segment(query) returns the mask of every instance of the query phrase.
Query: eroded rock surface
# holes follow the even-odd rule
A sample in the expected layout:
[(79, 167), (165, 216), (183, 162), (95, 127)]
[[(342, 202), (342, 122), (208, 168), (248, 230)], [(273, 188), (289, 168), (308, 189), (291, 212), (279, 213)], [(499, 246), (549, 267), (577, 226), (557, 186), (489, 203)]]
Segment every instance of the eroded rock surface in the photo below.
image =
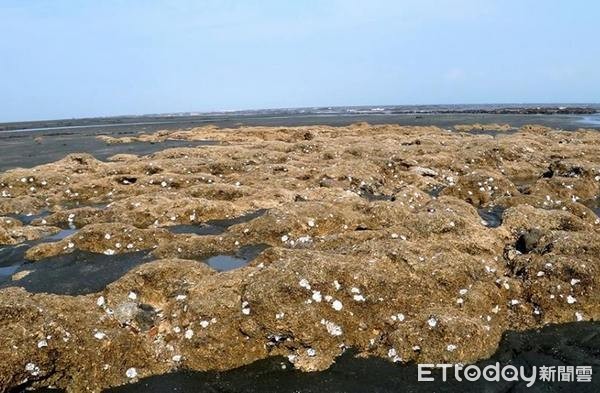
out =
[[(513, 134), (484, 135), (452, 132), (434, 127), (373, 126), (358, 124), (349, 127), (245, 128), (234, 129), (198, 128), (190, 131), (162, 132), (106, 142), (125, 143), (136, 140), (159, 142), (169, 139), (221, 141), (220, 145), (171, 149), (143, 157), (126, 155), (104, 163), (86, 154), (72, 154), (57, 162), (30, 169), (15, 169), (0, 175), (0, 214), (48, 210), (51, 214), (33, 221), (32, 228), (77, 228), (77, 232), (61, 240), (39, 244), (29, 249), (26, 256), (34, 262), (78, 251), (124, 256), (136, 252), (150, 252), (154, 261), (138, 265), (99, 292), (78, 296), (29, 293), (21, 288), (0, 289), (0, 333), (4, 339), (0, 349), (0, 385), (5, 390), (18, 385), (53, 386), (73, 391), (94, 391), (177, 369), (226, 370), (271, 356), (284, 355), (301, 371), (326, 370), (346, 348), (352, 348), (361, 356), (377, 356), (399, 362), (472, 362), (493, 354), (503, 332), (537, 327), (549, 324), (600, 318), (600, 220), (585, 203), (598, 197), (600, 185), (600, 135), (592, 131), (564, 132), (529, 125)], [(204, 263), (210, 256), (235, 253), (257, 245), (267, 248), (245, 267), (219, 273)], [(195, 233), (169, 229), (205, 225), (220, 219), (221, 230)], [(503, 217), (490, 227), (477, 209), (499, 209)]]

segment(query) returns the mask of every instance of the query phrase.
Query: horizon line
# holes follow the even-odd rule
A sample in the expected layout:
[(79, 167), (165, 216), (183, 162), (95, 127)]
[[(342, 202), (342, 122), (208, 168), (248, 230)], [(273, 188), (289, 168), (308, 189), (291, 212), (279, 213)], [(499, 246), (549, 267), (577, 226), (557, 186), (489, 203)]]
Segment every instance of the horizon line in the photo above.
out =
[(270, 107), (256, 108), (234, 109), (225, 109), (201, 111), (192, 110), (186, 111), (151, 113), (125, 114), (118, 114), (91, 116), (75, 117), (53, 118), (23, 120), (5, 121), (0, 121), (0, 125), (27, 123), (48, 122), (75, 121), (101, 119), (113, 119), (133, 117), (164, 117), (189, 116), (200, 116), (224, 114), (238, 114), (242, 112), (277, 111), (295, 110), (325, 108), (335, 109), (338, 108), (364, 108), (409, 107), (465, 106), (511, 106), (518, 110), (520, 104), (523, 108), (534, 106), (552, 108), (560, 105), (569, 108), (580, 106), (600, 106), (600, 102), (549, 102), (528, 102), (466, 103), (448, 104), (450, 103), (424, 104), (376, 104), (354, 105), (321, 105), (290, 107)]

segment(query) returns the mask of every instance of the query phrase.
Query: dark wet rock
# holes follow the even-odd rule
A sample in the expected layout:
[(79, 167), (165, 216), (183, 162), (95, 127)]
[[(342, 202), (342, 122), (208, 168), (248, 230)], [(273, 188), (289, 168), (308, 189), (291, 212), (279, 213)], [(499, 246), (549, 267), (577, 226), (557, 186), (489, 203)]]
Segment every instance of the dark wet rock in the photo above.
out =
[(543, 252), (547, 245), (542, 243), (543, 238), (545, 234), (543, 231), (536, 228), (534, 228), (521, 234), (517, 240), (515, 244), (515, 249), (523, 254), (534, 252)]
[(135, 321), (140, 330), (145, 331), (149, 330), (150, 328), (154, 326), (156, 322), (157, 312), (154, 307), (148, 304), (143, 304), (143, 303), (138, 306), (138, 311), (135, 316)]
[(392, 195), (376, 194), (370, 192), (364, 191), (359, 194), (368, 201), (393, 201), (397, 198), (396, 197)]
[(479, 208), (478, 212), (483, 221), (484, 225), (488, 227), (493, 228), (499, 227), (502, 223), (502, 216), (505, 208), (501, 206), (493, 206), (491, 207), (483, 208)]
[(431, 188), (427, 192), (427, 194), (432, 197), (438, 197), (445, 187), (446, 186), (435, 186)]
[(205, 224), (198, 224), (196, 225), (177, 225), (166, 227), (170, 232), (174, 234), (185, 234), (208, 235), (215, 235), (222, 234), (228, 227)]

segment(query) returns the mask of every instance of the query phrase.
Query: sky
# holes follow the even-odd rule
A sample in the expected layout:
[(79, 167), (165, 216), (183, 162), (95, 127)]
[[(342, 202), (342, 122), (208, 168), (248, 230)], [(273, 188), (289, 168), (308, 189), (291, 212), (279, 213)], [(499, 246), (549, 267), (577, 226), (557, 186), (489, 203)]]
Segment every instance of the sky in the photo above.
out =
[(212, 1), (172, 0), (0, 0), (0, 122), (136, 114), (320, 106), (416, 104), (600, 102), (600, 2), (592, 0), (395, 0), (216, 0)]

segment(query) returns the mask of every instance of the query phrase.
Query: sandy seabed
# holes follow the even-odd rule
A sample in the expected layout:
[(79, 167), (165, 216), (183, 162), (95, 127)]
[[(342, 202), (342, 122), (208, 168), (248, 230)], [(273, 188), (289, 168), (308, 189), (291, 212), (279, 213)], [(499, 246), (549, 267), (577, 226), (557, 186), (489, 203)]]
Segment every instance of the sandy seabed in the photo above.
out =
[(18, 386), (53, 386), (73, 392), (100, 390), (183, 368), (194, 370), (227, 370), (273, 356), (286, 356), (295, 368), (305, 371), (325, 370), (349, 347), (360, 357), (376, 356), (395, 362), (472, 362), (491, 356), (505, 331), (530, 329), (550, 324), (600, 319), (600, 221), (597, 214), (600, 183), (600, 134), (596, 131), (560, 131), (534, 125), (516, 129), (501, 125), (457, 126), (453, 131), (432, 127), (357, 124), (346, 127), (244, 127), (232, 129), (205, 127), (120, 138), (100, 136), (108, 145), (178, 140), (215, 141), (215, 145), (168, 149), (144, 156), (120, 153), (103, 162), (84, 152), (29, 169), (13, 169), (0, 174), (0, 243), (11, 259), (19, 255), (31, 262), (9, 266), (0, 293), (0, 392)]

